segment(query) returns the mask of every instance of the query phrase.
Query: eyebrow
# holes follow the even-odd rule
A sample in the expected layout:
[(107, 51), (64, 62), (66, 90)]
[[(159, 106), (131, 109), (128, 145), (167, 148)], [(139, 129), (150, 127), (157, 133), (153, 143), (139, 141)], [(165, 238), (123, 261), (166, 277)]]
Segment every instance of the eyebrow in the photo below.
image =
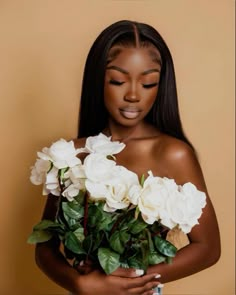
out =
[[(129, 75), (129, 72), (119, 67), (115, 66), (110, 66), (105, 69), (110, 70), (115, 70), (127, 75), (128, 73)], [(150, 69), (141, 73), (141, 75), (146, 75), (150, 73), (156, 72), (160, 72), (161, 71), (157, 68), (152, 68), (154, 69)]]

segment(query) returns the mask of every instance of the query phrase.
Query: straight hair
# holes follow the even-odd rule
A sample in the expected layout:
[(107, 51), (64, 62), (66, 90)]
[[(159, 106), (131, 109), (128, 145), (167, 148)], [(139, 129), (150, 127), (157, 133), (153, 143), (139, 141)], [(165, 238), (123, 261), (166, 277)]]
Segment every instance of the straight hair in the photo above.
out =
[(93, 44), (89, 52), (85, 65), (82, 87), (79, 122), (78, 137), (86, 137), (96, 135), (106, 127), (108, 123), (108, 113), (104, 104), (104, 80), (107, 62), (110, 49), (115, 45), (120, 45), (128, 47), (146, 46), (152, 45), (160, 52), (161, 58), (161, 74), (157, 96), (155, 101), (145, 120), (154, 126), (162, 132), (185, 142), (194, 150), (194, 148), (184, 133), (180, 117), (178, 103), (174, 66), (171, 54), (165, 42), (159, 33), (151, 25), (127, 20), (123, 20), (114, 23), (102, 31)]

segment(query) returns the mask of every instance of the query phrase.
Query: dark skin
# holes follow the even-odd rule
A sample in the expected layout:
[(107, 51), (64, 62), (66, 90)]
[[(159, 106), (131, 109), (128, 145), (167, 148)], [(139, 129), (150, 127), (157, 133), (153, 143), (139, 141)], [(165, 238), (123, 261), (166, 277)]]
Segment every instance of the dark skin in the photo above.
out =
[[(116, 156), (117, 164), (122, 165), (141, 176), (151, 170), (155, 176), (166, 177), (175, 179), (176, 183), (181, 185), (187, 182), (192, 182), (200, 190), (205, 192), (207, 196), (207, 204), (204, 209), (198, 225), (196, 225), (188, 235), (191, 244), (179, 250), (172, 264), (160, 264), (149, 267), (145, 276), (137, 277), (134, 269), (118, 269), (111, 275), (106, 275), (99, 270), (94, 268), (91, 264), (80, 266), (77, 271), (69, 264), (59, 250), (59, 244), (56, 240), (36, 245), (36, 260), (38, 265), (51, 279), (64, 288), (76, 294), (85, 295), (101, 294), (126, 295), (132, 294), (141, 295), (153, 294), (152, 288), (158, 285), (159, 281), (163, 283), (179, 279), (202, 270), (217, 262), (220, 255), (220, 242), (219, 231), (214, 209), (210, 200), (202, 172), (195, 154), (187, 144), (177, 139), (163, 134), (153, 126), (146, 123), (144, 119), (155, 100), (158, 89), (158, 85), (161, 73), (160, 56), (158, 50), (151, 48), (121, 48), (120, 54), (109, 62), (105, 77), (104, 90), (104, 99), (105, 105), (110, 115), (107, 128), (103, 132), (107, 135), (111, 135), (113, 141), (117, 140), (122, 141), (126, 144), (126, 148)], [(49, 195), (43, 218), (54, 219), (56, 210), (56, 198)], [(83, 147), (86, 139), (77, 139), (75, 143), (76, 147)], [(156, 50), (156, 58), (153, 60), (153, 50)], [(154, 277), (158, 274), (162, 274), (159, 280)]]

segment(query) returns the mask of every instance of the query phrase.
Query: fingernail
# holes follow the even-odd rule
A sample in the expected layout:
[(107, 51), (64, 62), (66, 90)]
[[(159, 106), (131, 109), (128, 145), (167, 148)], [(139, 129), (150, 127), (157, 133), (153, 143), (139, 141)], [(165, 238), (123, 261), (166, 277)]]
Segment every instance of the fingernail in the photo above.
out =
[(164, 284), (160, 284), (156, 287), (161, 288), (165, 287), (164, 286)]
[(82, 266), (84, 265), (84, 261), (80, 261), (79, 265)]
[(140, 269), (136, 269), (135, 271), (136, 275), (140, 276), (144, 274), (144, 270)]
[(161, 276), (162, 275), (158, 274), (154, 277), (156, 278), (160, 278)]

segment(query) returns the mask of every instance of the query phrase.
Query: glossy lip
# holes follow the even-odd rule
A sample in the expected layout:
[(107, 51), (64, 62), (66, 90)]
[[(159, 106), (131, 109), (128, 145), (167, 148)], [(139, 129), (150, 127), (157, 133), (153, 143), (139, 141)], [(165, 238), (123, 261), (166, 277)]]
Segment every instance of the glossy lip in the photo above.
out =
[(120, 112), (122, 116), (126, 118), (127, 119), (136, 119), (139, 115), (141, 112), (141, 110), (137, 108), (131, 107), (126, 107), (128, 108), (123, 108), (119, 109)]

